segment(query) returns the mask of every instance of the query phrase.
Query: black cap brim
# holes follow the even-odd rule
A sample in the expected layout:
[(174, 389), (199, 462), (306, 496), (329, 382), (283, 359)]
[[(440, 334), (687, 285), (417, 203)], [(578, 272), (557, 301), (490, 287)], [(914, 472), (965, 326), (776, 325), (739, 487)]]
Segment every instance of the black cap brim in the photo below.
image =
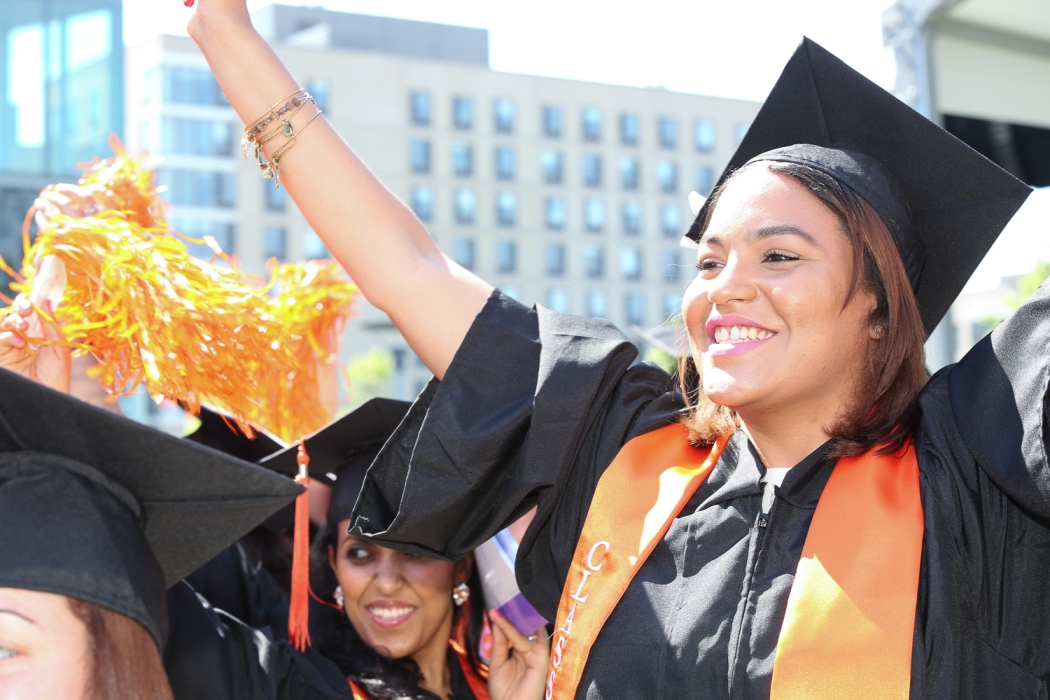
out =
[[(912, 225), (925, 248), (925, 261), (913, 287), (927, 333), (931, 332), (949, 308), (993, 243), (1031, 191), (1029, 187), (856, 71), (806, 37), (795, 52), (718, 181), (718, 186), (745, 163), (767, 152), (798, 144), (809, 144), (863, 154), (878, 162), (896, 185), (910, 213)], [(706, 220), (709, 203), (705, 202), (687, 236), (699, 241), (700, 222)]]

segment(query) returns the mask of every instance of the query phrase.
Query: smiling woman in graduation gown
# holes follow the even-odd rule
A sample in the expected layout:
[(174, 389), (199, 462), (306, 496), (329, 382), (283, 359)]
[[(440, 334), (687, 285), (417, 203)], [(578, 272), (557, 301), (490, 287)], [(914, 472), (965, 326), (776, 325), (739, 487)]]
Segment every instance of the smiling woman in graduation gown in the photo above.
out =
[[(354, 526), (394, 547), (457, 559), (536, 504), (538, 512), (518, 551), (517, 571), (522, 590), (541, 613), (556, 618), (549, 697), (1037, 697), (1050, 663), (1050, 604), (1040, 590), (1050, 566), (1050, 501), (1045, 440), (1050, 292), (1044, 289), (960, 363), (925, 382), (921, 345), (1028, 192), (1026, 187), (807, 40), (796, 53), (720, 181), (721, 204), (706, 203), (688, 237), (699, 246), (699, 269), (682, 309), (703, 391), (687, 402), (663, 372), (635, 363), (636, 351), (611, 324), (521, 306), (443, 256), (415, 217), (382, 186), (321, 117), (281, 156), (281, 183), (371, 302), (388, 314), (439, 381), (427, 388), (368, 473)], [(189, 28), (238, 114), (251, 124), (297, 85), (256, 32), (239, 0), (198, 0)]]
[[(1050, 599), (1042, 593), (1050, 568), (1050, 489), (1048, 483), (1046, 403), (1050, 368), (1050, 288), (1045, 287), (959, 363), (933, 376), (916, 401), (920, 415), (913, 435), (921, 513), (906, 545), (885, 558), (888, 578), (914, 576), (911, 611), (890, 612), (904, 618), (903, 663), (894, 691), (854, 684), (857, 658), (836, 667), (834, 656), (845, 640), (816, 624), (809, 631), (832, 646), (830, 664), (812, 663), (789, 689), (778, 693), (774, 678), (786, 649), (794, 582), (806, 565), (820, 560), (806, 553), (815, 513), (838, 461), (824, 446), (790, 467), (780, 486), (766, 483), (766, 467), (744, 429), (732, 433), (709, 474), (676, 512), (584, 653), (577, 698), (680, 697), (701, 688), (705, 697), (1040, 697), (1041, 678), (1050, 668)], [(664, 373), (636, 362), (636, 349), (606, 322), (529, 309), (495, 292), (475, 321), (442, 381), (428, 386), (370, 475), (358, 508), (357, 526), (384, 539), (455, 558), (535, 502), (540, 510), (519, 551), (518, 574), (522, 589), (541, 612), (566, 620), (565, 602), (575, 600), (576, 628), (602, 579), (603, 532), (595, 535), (586, 559), (578, 545), (600, 478), (628, 441), (681, 421), (685, 402)], [(905, 251), (918, 257), (912, 274), (927, 332), (936, 324), (1000, 229), (1024, 199), (1027, 189), (808, 41), (792, 60), (730, 166), (737, 169), (751, 160), (806, 162), (807, 153), (783, 147), (799, 142), (869, 153), (890, 171), (898, 192), (864, 192), (869, 173), (835, 173), (836, 163), (817, 162), (870, 199), (901, 196), (919, 240)], [(832, 526), (863, 544), (857, 568), (872, 548), (848, 507)], [(421, 485), (446, 480), (460, 487), (442, 503), (417, 497)], [(849, 629), (901, 627), (902, 620), (884, 621), (858, 603), (862, 618)], [(833, 585), (851, 575), (827, 565)], [(862, 493), (852, 507), (881, 498), (879, 493)], [(488, 508), (471, 507), (486, 493)]]

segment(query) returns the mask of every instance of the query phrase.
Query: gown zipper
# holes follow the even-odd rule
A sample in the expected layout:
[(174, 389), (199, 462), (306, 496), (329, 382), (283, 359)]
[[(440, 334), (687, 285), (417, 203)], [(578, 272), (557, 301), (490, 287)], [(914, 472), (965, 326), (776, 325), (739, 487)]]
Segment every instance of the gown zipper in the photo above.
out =
[[(763, 550), (764, 539), (771, 521), (771, 517), (775, 504), (775, 498), (770, 500), (768, 511), (760, 508), (760, 512), (756, 519), (755, 526), (752, 531), (751, 553), (747, 565), (747, 581), (743, 593), (743, 607), (734, 634), (736, 641), (729, 667), (728, 689), (730, 698), (741, 697), (736, 692), (738, 669), (742, 647), (744, 643), (743, 632), (750, 613), (748, 608), (756, 569)], [(763, 483), (763, 488), (773, 489), (774, 485), (770, 483)]]

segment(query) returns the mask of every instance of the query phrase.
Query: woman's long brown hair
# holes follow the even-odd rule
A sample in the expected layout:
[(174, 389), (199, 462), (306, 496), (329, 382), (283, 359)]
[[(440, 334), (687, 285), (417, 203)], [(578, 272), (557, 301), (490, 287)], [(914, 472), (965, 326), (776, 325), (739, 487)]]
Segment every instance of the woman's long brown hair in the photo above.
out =
[(72, 611), (87, 627), (92, 644), (93, 665), (90, 683), (93, 687), (92, 697), (96, 700), (134, 699), (139, 700), (174, 700), (156, 641), (139, 622), (111, 610), (78, 599), (68, 598)]
[[(760, 162), (746, 167), (764, 167), (792, 178), (804, 186), (833, 213), (852, 248), (852, 282), (845, 304), (862, 288), (874, 295), (876, 306), (867, 321), (870, 329), (878, 329), (869, 340), (863, 374), (857, 380), (853, 400), (825, 430), (830, 439), (829, 456), (856, 456), (878, 445), (880, 453), (892, 453), (901, 448), (913, 434), (920, 416), (915, 399), (928, 379), (924, 357), (925, 333), (915, 297), (889, 228), (868, 202), (846, 185), (817, 169), (792, 163)], [(684, 422), (696, 444), (709, 444), (735, 427), (739, 419), (732, 409), (714, 403), (703, 393), (703, 385), (692, 357), (687, 355), (680, 360), (679, 375), (683, 391), (691, 410)], [(730, 176), (712, 196), (703, 225), (704, 230)]]

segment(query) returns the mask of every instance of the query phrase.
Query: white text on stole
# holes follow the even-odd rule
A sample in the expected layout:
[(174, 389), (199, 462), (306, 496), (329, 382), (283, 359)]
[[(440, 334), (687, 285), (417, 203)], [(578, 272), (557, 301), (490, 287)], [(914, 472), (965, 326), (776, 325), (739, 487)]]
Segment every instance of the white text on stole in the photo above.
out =
[[(548, 679), (545, 696), (547, 700), (553, 700), (553, 691), (557, 670), (562, 661), (564, 650), (571, 634), (571, 630), (578, 607), (585, 604), (590, 594), (584, 594), (585, 586), (591, 574), (600, 571), (603, 565), (600, 561), (610, 549), (610, 544), (605, 541), (598, 541), (591, 548), (585, 560), (585, 568), (581, 568), (581, 578), (575, 592), (570, 597), (573, 603), (563, 623), (555, 632), (555, 641), (553, 646)], [(597, 554), (599, 562), (594, 562)]]

